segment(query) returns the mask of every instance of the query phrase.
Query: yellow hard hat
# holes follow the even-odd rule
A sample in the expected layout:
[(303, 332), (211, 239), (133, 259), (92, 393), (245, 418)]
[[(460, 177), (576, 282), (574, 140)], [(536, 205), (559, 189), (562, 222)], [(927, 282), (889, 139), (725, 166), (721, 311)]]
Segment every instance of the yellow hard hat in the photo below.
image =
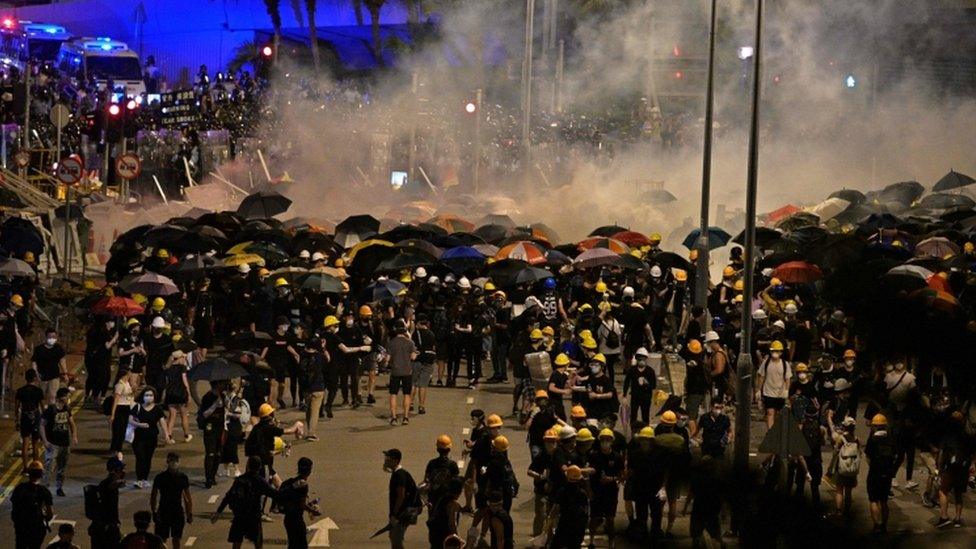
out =
[(284, 440), (280, 437), (274, 437), (274, 453), (278, 454), (284, 451), (287, 445)]
[(878, 413), (872, 417), (871, 422), (871, 426), (886, 426), (888, 422), (887, 418), (884, 414)]
[(797, 373), (809, 372), (809, 367), (804, 363), (797, 363), (794, 369)]
[(735, 270), (732, 266), (726, 266), (723, 270), (723, 277), (726, 278), (730, 278), (734, 276), (736, 271)]
[(658, 243), (662, 240), (662, 236), (658, 233), (654, 233), (650, 234), (648, 238), (651, 242), (658, 242)]
[(259, 406), (258, 411), (258, 415), (261, 419), (270, 415), (274, 412), (274, 408), (268, 403), (264, 403)]
[(571, 417), (574, 418), (584, 419), (587, 417), (586, 412), (583, 406), (579, 405), (574, 405), (571, 409)]
[(554, 360), (554, 364), (557, 366), (564, 366), (570, 364), (570, 360), (568, 356), (564, 353), (559, 353)]
[(581, 312), (593, 309), (592, 305), (588, 303), (584, 303), (578, 308), (579, 312)]
[(259, 277), (267, 276), (270, 275), (270, 271), (266, 268), (262, 267), (258, 269), (257, 273)]
[(507, 437), (501, 435), (497, 435), (492, 441), (492, 448), (497, 451), (501, 452), (508, 451), (510, 444)]
[(411, 282), (412, 282), (412, 278), (410, 274), (408, 273), (403, 275), (402, 275), (399, 280), (402, 283), (407, 284)]
[(166, 303), (164, 299), (160, 297), (155, 297), (152, 302), (152, 309), (159, 311), (166, 307)]
[(498, 427), (502, 427), (503, 422), (500, 416), (496, 414), (490, 414), (486, 420), (486, 426), (493, 428)]
[(530, 336), (529, 336), (531, 340), (539, 340), (543, 339), (543, 334), (541, 330), (539, 329), (533, 329), (530, 334)]
[(331, 326), (338, 325), (339, 321), (337, 317), (333, 315), (329, 315), (324, 318), (323, 325), (326, 328)]
[(169, 251), (164, 248), (160, 248), (155, 255), (159, 258), (166, 259), (170, 257)]
[(367, 305), (361, 305), (358, 312), (359, 316), (366, 317), (371, 317), (373, 313), (371, 308)]
[(608, 288), (606, 284), (606, 283), (601, 280), (596, 283), (595, 287), (595, 291), (598, 293), (603, 293), (607, 292)]
[(535, 399), (544, 399), (548, 398), (548, 392), (545, 390), (540, 389), (535, 392)]
[[(26, 251), (23, 256), (23, 260), (28, 263), (31, 263), (35, 261), (35, 256), (33, 252), (31, 251)], [(969, 244), (971, 247), (971, 243), (966, 243)]]
[(605, 365), (607, 361), (605, 356), (601, 353), (598, 353), (593, 356), (591, 360)]
[(450, 449), (452, 446), (452, 439), (447, 434), (443, 434), (437, 437), (436, 444), (437, 449)]
[(339, 257), (340, 258), (336, 258), (334, 265), (337, 268), (344, 268), (346, 264), (345, 260), (343, 258)]
[(140, 325), (140, 321), (136, 318), (129, 318), (125, 324), (125, 328), (129, 328), (135, 325)]
[(702, 345), (700, 341), (696, 339), (692, 339), (687, 343), (687, 347), (688, 351), (694, 354), (699, 354), (703, 351)]
[(845, 359), (853, 359), (857, 356), (855, 351), (851, 349), (849, 349), (844, 352), (843, 357)]
[(782, 351), (784, 350), (784, 346), (782, 342), (778, 340), (774, 340), (770, 345), (769, 348), (770, 351)]
[(507, 295), (504, 291), (498, 290), (492, 294), (495, 298), (499, 298), (503, 300), (507, 299)]
[(770, 279), (770, 286), (779, 286), (783, 284), (781, 280), (778, 278), (774, 277)]
[(630, 255), (636, 258), (641, 259), (642, 259), (644, 254), (643, 253), (640, 249), (634, 249), (630, 250)]
[(587, 338), (582, 341), (581, 346), (585, 349), (591, 350), (597, 348), (597, 342), (592, 338)]
[(733, 288), (734, 290), (739, 292), (744, 291), (744, 281), (741, 279), (734, 281)]
[(665, 424), (676, 424), (677, 421), (677, 417), (674, 411), (668, 410), (662, 414), (661, 418), (661, 422)]
[(966, 253), (970, 253), (976, 250), (976, 245), (975, 245), (971, 242), (965, 242), (963, 248)]
[(585, 329), (580, 331), (578, 335), (581, 340), (589, 339), (593, 338), (591, 330), (587, 329)]
[(742, 303), (743, 301), (743, 297), (740, 293), (739, 295), (736, 295), (733, 299), (733, 303)]
[(652, 401), (656, 406), (660, 406), (664, 404), (669, 398), (669, 394), (664, 391), (659, 389), (655, 389), (652, 395)]
[(687, 281), (688, 275), (686, 271), (682, 269), (676, 269), (674, 273), (675, 280), (681, 282)]
[(555, 335), (555, 331), (553, 327), (549, 326), (545, 326), (541, 331), (544, 336), (549, 336), (551, 337)]
[(607, 439), (614, 440), (615, 436), (614, 432), (608, 428), (604, 428), (599, 432), (598, 437), (600, 439)]
[(591, 431), (587, 428), (581, 428), (577, 433), (577, 440), (579, 441), (586, 442), (593, 441), (594, 437)]
[(652, 439), (655, 435), (653, 427), (647, 426), (641, 429), (637, 435), (638, 438)]
[(582, 477), (582, 470), (579, 466), (575, 465), (571, 465), (566, 469), (565, 474), (567, 481), (572, 482), (577, 482), (581, 481)]
[(274, 285), (276, 287), (288, 286), (289, 285), (288, 281), (284, 278), (280, 277), (275, 280)]
[(487, 281), (484, 285), (483, 290), (486, 292), (491, 291), (495, 291), (496, 287), (491, 281)]
[(41, 461), (33, 460), (28, 464), (27, 469), (29, 471), (44, 471), (44, 465)]
[(544, 432), (543, 439), (547, 441), (559, 441), (559, 431), (555, 428), (551, 428)]
[(18, 294), (13, 294), (10, 299), (11, 303), (18, 307), (23, 307), (24, 305), (24, 301), (22, 296)]

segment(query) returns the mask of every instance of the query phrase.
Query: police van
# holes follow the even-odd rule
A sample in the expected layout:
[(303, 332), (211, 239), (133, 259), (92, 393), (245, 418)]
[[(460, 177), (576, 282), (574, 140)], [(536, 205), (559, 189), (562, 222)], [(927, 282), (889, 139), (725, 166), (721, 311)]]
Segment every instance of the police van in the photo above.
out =
[(18, 21), (8, 17), (0, 19), (0, 63), (24, 70), (28, 61), (32, 60), (50, 64), (56, 60), (62, 43), (71, 38), (70, 33), (62, 26), (44, 23), (37, 23), (29, 21)]
[(68, 40), (61, 45), (56, 63), (59, 70), (81, 82), (94, 80), (100, 89), (104, 89), (109, 81), (113, 82), (114, 93), (126, 97), (139, 97), (146, 92), (139, 56), (124, 43), (107, 37), (86, 37)]

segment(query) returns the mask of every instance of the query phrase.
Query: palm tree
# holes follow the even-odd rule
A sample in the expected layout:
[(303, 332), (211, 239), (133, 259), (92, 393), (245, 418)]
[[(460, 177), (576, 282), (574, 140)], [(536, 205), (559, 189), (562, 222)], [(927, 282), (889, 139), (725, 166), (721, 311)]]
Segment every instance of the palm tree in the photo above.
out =
[(305, 0), (305, 6), (308, 18), (310, 45), (314, 66), (317, 72), (320, 67), (319, 53), (317, 39), (317, 33), (315, 19), (316, 6), (317, 0)]
[(238, 72), (244, 66), (248, 64), (254, 65), (261, 56), (258, 44), (252, 41), (245, 41), (235, 48), (233, 52), (233, 56), (228, 63), (228, 72), (233, 74)]
[(274, 32), (273, 43), (273, 60), (276, 61), (278, 56), (282, 24), (280, 9), (281, 0), (263, 0), (272, 22)]
[(357, 24), (357, 25), (361, 26), (364, 24), (363, 9), (363, 0), (351, 0)]
[(380, 28), (380, 11), (386, 0), (362, 0), (370, 15), (372, 35), (372, 45), (377, 62), (381, 65), (383, 64)]

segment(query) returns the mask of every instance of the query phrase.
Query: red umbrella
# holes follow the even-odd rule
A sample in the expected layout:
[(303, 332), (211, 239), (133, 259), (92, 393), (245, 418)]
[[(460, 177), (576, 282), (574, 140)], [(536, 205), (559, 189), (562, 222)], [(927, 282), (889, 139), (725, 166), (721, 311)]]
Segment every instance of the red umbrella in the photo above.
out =
[(623, 231), (613, 235), (612, 238), (621, 242), (633, 248), (639, 248), (648, 245), (652, 245), (652, 241), (648, 237), (641, 233), (634, 231)]
[(927, 279), (927, 285), (931, 288), (947, 294), (952, 295), (952, 291), (946, 276), (945, 273), (938, 273), (931, 276)]
[(773, 271), (772, 276), (781, 280), (786, 283), (803, 284), (812, 282), (819, 279), (823, 276), (819, 267), (813, 264), (803, 261), (790, 261), (779, 266)]
[(144, 313), (144, 307), (140, 305), (132, 299), (124, 297), (114, 296), (107, 296), (92, 304), (91, 311), (93, 314), (102, 315), (124, 317), (128, 317), (140, 315)]
[(495, 254), (495, 258), (499, 260), (504, 259), (512, 259), (524, 261), (532, 265), (540, 265), (546, 263), (546, 250), (541, 246), (533, 242), (527, 241), (519, 241), (507, 245), (503, 247)]
[(771, 223), (775, 223), (780, 220), (800, 211), (802, 209), (792, 204), (787, 204), (765, 215), (766, 219)]
[(616, 239), (603, 237), (592, 237), (580, 242), (578, 247), (581, 252), (594, 248), (605, 248), (610, 250), (617, 254), (627, 254), (631, 251), (628, 245)]

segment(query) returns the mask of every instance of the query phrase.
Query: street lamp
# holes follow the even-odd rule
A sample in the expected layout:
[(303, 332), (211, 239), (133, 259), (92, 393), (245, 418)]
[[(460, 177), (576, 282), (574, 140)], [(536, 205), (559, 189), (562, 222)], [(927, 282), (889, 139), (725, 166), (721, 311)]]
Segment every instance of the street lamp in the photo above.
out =
[(694, 303), (701, 308), (706, 305), (709, 282), (709, 273), (708, 266), (709, 260), (708, 231), (709, 221), (711, 157), (713, 126), (713, 101), (714, 65), (715, 35), (716, 25), (716, 0), (711, 0), (711, 9), (709, 39), (709, 46), (704, 127), (700, 224), (700, 234), (696, 244), (697, 254), (697, 267), (695, 281)]

